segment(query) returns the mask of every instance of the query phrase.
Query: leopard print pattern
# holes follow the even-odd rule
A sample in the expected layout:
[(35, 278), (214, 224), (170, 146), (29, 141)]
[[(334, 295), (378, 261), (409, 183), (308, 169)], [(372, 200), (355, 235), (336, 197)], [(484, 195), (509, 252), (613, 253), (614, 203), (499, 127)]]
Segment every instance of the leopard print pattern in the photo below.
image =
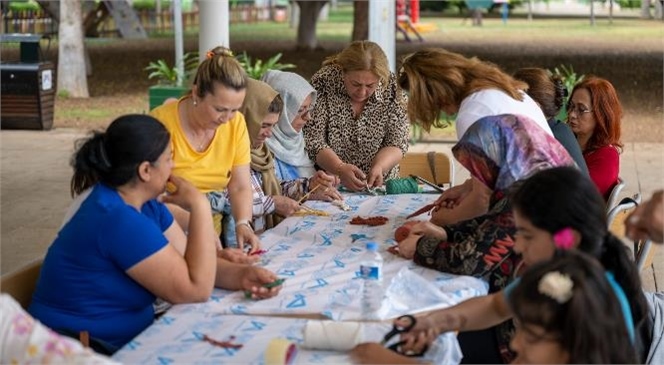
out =
[[(368, 100), (359, 118), (355, 119), (352, 111), (351, 100), (346, 91), (343, 81), (343, 72), (340, 66), (333, 64), (322, 67), (312, 78), (311, 82), (318, 94), (311, 120), (306, 123), (303, 130), (307, 152), (312, 161), (316, 161), (316, 157), (321, 150), (331, 148), (342, 161), (355, 165), (367, 175), (372, 165), (373, 159), (382, 147), (398, 147), (404, 155), (408, 150), (409, 123), (405, 106), (406, 95), (398, 88), (394, 74), (391, 74), (387, 86), (381, 82), (373, 94)], [(398, 164), (384, 174), (384, 180), (398, 177), (399, 169)]]

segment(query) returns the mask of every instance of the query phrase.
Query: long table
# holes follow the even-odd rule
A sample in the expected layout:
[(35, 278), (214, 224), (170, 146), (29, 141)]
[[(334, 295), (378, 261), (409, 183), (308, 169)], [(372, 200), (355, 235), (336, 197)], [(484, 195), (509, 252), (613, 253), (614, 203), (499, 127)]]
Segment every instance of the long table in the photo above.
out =
[[(386, 295), (379, 316), (385, 321), (407, 313), (415, 313), (449, 306), (472, 297), (486, 294), (488, 287), (485, 281), (470, 277), (452, 275), (420, 267), (412, 262), (388, 253), (387, 248), (395, 244), (394, 231), (405, 222), (407, 215), (436, 199), (435, 194), (412, 194), (377, 196), (362, 194), (345, 194), (346, 202), (353, 210), (345, 212), (326, 202), (306, 202), (310, 207), (328, 212), (329, 216), (308, 215), (289, 218), (261, 236), (263, 247), (267, 252), (262, 255), (259, 264), (273, 271), (286, 280), (279, 296), (266, 300), (256, 301), (244, 298), (244, 293), (215, 289), (209, 302), (174, 306), (158, 321), (117, 353), (113, 359), (128, 363), (163, 363), (183, 361), (190, 363), (260, 363), (269, 338), (284, 337), (301, 344), (304, 318), (325, 318), (337, 321), (362, 321), (361, 302), (362, 281), (359, 274), (359, 264), (367, 242), (378, 242), (384, 261), (384, 284)], [(307, 363), (347, 362), (346, 354), (302, 350), (296, 362)], [(428, 355), (442, 361), (458, 361), (458, 345), (454, 336), (440, 336), (440, 353), (430, 350)], [(201, 335), (209, 333), (213, 337), (222, 339), (232, 333), (243, 346), (241, 350), (218, 349), (201, 340)], [(389, 219), (386, 225), (376, 227), (349, 225), (350, 218), (357, 216), (384, 216)], [(383, 323), (367, 323), (367, 340), (378, 340), (389, 328), (389, 322)], [(251, 326), (260, 327), (255, 336), (245, 334)]]

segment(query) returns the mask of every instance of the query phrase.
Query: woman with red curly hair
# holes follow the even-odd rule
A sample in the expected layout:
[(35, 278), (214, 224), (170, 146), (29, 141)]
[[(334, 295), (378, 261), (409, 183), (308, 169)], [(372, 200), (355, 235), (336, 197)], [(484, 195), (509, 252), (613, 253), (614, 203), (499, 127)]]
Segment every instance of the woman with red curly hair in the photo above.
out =
[(618, 181), (620, 164), (619, 155), (622, 149), (621, 136), (621, 128), (622, 108), (615, 89), (609, 81), (598, 77), (591, 76), (585, 78), (574, 87), (567, 106), (568, 122), (579, 143), (591, 177), (605, 200), (609, 197), (611, 191)]

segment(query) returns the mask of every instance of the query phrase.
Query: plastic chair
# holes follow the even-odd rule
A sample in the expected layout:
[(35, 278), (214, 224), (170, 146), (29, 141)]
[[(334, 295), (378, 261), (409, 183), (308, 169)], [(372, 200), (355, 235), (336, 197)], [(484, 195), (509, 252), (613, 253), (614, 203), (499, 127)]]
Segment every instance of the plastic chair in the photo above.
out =
[(6, 275), (2, 276), (0, 284), (0, 290), (12, 296), (23, 308), (27, 310), (32, 298), (39, 276), (43, 260), (40, 258)]
[(447, 184), (453, 187), (455, 175), (454, 165), (446, 154), (439, 152), (429, 151), (431, 152), (408, 152), (400, 162), (400, 177), (408, 177), (410, 174), (419, 176), (438, 185)]

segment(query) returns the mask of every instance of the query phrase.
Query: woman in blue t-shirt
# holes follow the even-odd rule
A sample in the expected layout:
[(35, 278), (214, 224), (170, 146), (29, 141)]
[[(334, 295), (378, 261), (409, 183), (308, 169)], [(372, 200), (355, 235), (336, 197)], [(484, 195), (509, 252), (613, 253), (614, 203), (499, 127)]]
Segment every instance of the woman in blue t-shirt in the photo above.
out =
[[(76, 336), (85, 330), (104, 353), (112, 353), (150, 325), (154, 316), (153, 303), (157, 297), (172, 303), (200, 302), (209, 299), (219, 270), (223, 273), (216, 284), (229, 289), (252, 290), (256, 297), (274, 296), (279, 290), (268, 291), (260, 286), (277, 278), (267, 270), (223, 262), (217, 258), (210, 208), (207, 200), (191, 183), (170, 174), (173, 165), (170, 135), (161, 123), (148, 115), (125, 115), (113, 121), (104, 133), (97, 132), (79, 146), (72, 160), (74, 175), (71, 182), (72, 193), (76, 198), (63, 226), (46, 254), (29, 312), (43, 323), (59, 332)], [(177, 205), (190, 212), (191, 218), (186, 237), (165, 206), (165, 202)], [(173, 185), (170, 194), (161, 197), (169, 180)]]

